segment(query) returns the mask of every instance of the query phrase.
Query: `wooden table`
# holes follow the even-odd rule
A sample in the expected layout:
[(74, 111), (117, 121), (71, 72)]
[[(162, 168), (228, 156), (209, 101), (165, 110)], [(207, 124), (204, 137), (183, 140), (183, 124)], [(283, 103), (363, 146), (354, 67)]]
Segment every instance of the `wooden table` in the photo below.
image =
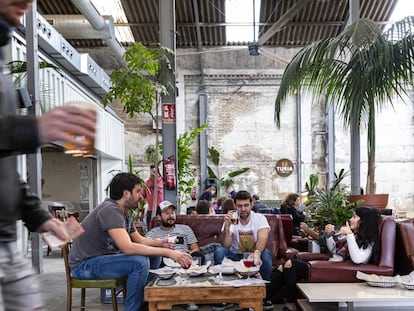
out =
[[(395, 307), (399, 310), (414, 310), (414, 291), (405, 289), (399, 287), (389, 288), (385, 288), (371, 287), (364, 283), (298, 283), (298, 287), (309, 301), (310, 308), (313, 303), (336, 303), (338, 308), (342, 310), (343, 307), (349, 311), (356, 309), (361, 310), (391, 310)], [(302, 308), (305, 310), (324, 310), (322, 309)]]
[(162, 286), (158, 285), (158, 278), (156, 278), (146, 286), (144, 290), (144, 296), (149, 305), (149, 311), (164, 310), (171, 310), (173, 305), (177, 305), (193, 303), (198, 304), (212, 304), (225, 302), (238, 304), (242, 308), (253, 308), (257, 311), (263, 311), (263, 303), (266, 293), (264, 284), (260, 284), (248, 285), (236, 288), (231, 286), (222, 284), (218, 285), (209, 284), (209, 285), (190, 284), (182, 285), (172, 285)]

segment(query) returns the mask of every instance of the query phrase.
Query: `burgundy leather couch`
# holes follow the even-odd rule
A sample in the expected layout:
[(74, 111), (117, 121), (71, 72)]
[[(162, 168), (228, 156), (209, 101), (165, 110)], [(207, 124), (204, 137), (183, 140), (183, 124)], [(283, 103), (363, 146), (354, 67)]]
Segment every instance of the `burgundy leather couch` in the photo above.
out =
[(411, 273), (414, 269), (414, 218), (400, 221), (397, 221), (397, 237), (395, 255), (395, 274), (405, 275)]
[[(272, 254), (273, 262), (273, 266), (278, 266), (284, 259), (288, 246), (287, 241), (290, 241), (293, 231), (293, 224), (291, 215), (286, 215), (264, 214), (268, 221), (270, 226), (269, 238), (268, 240), (267, 247)], [(199, 242), (200, 246), (215, 242), (219, 242), (218, 238), (221, 232), (224, 215), (177, 215), (176, 224), (185, 224), (190, 226), (194, 232)], [(160, 221), (156, 218), (152, 218), (149, 229), (160, 225)]]
[[(381, 216), (379, 223), (381, 250), (380, 248), (380, 261), (379, 265), (369, 264), (356, 264), (349, 262), (331, 262), (327, 260), (310, 260), (309, 263), (310, 266), (308, 278), (308, 282), (357, 282), (361, 281), (356, 278), (356, 272), (361, 271), (365, 273), (372, 274), (392, 276), (394, 272), (395, 246), (396, 240), (396, 224), (394, 218), (390, 216)], [(312, 259), (312, 253), (299, 253), (297, 257), (305, 260), (314, 259), (327, 259), (326, 254), (315, 254)]]

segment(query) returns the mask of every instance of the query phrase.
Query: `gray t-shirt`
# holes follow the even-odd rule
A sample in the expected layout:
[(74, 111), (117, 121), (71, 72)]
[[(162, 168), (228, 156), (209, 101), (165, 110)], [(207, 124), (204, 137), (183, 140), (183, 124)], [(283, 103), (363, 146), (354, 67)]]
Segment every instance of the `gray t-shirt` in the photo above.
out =
[(109, 235), (108, 230), (116, 228), (123, 228), (129, 233), (135, 232), (136, 229), (127, 211), (123, 212), (113, 199), (107, 199), (98, 206), (82, 221), (82, 225), (85, 230), (84, 233), (74, 240), (69, 255), (69, 264), (71, 268), (75, 267), (82, 261), (89, 258), (104, 255), (121, 253)]
[(183, 244), (176, 243), (175, 250), (183, 252), (190, 252), (189, 244), (190, 245), (198, 242), (192, 229), (187, 225), (179, 224), (175, 224), (169, 231), (161, 227), (156, 227), (147, 232), (146, 237), (151, 238), (163, 238), (169, 236), (175, 236), (183, 238)]

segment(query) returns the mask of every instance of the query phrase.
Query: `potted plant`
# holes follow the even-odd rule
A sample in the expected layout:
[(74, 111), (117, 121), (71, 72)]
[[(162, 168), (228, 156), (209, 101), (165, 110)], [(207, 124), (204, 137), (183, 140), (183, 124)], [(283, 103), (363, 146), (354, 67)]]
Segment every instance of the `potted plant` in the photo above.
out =
[[(375, 194), (375, 118), (378, 111), (383, 108), (386, 101), (390, 102), (394, 95), (401, 97), (406, 94), (406, 89), (413, 84), (414, 56), (414, 17), (408, 17), (394, 24), (385, 32), (373, 21), (366, 19), (358, 20), (336, 37), (321, 40), (304, 48), (296, 54), (285, 70), (275, 104), (275, 123), (280, 127), (280, 115), (281, 107), (289, 93), (293, 94), (299, 90), (311, 91), (314, 96), (323, 98), (326, 103), (334, 103), (346, 126), (359, 130), (360, 127), (366, 127), (368, 132), (367, 138), (368, 154), (368, 169), (366, 193)], [(353, 169), (350, 176), (360, 171), (360, 163), (353, 163)], [(351, 184), (354, 195), (360, 189), (359, 185)], [(356, 147), (359, 154), (359, 143), (351, 144), (351, 149)]]
[(192, 158), (193, 151), (192, 146), (194, 142), (198, 135), (208, 127), (205, 123), (204, 125), (189, 132), (187, 131), (180, 135), (177, 141), (177, 153), (178, 157), (177, 161), (178, 187), (180, 206), (185, 205), (190, 197), (192, 190), (196, 183), (196, 172), (193, 167)]
[(209, 178), (216, 180), (217, 184), (217, 197), (220, 197), (221, 187), (226, 186), (233, 185), (234, 181), (233, 178), (247, 172), (250, 168), (245, 167), (228, 173), (227, 175), (223, 176), (220, 175), (220, 153), (214, 146), (208, 149), (209, 156), (215, 168), (208, 166), (208, 174)]
[(309, 199), (307, 203), (307, 208), (322, 229), (327, 224), (333, 224), (337, 226), (342, 226), (352, 217), (354, 210), (355, 204), (350, 203), (348, 200), (348, 194), (345, 187), (342, 187), (341, 183), (347, 175), (342, 168), (338, 174), (335, 174), (335, 179), (331, 186), (326, 188), (318, 188), (314, 189), (314, 194)]

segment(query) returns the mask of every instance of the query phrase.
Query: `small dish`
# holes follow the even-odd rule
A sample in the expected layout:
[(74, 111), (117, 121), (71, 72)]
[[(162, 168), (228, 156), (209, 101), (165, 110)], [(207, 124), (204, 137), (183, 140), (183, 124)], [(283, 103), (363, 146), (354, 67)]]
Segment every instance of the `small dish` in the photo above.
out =
[(259, 266), (255, 266), (247, 268), (248, 267), (237, 266), (236, 269), (237, 273), (244, 277), (252, 277), (254, 276), (259, 272), (260, 268)]
[(213, 274), (216, 274), (221, 273), (224, 275), (231, 275), (235, 273), (235, 269), (233, 266), (225, 265), (217, 265), (210, 267), (209, 272)]
[(169, 279), (173, 276), (175, 275), (175, 270), (168, 268), (163, 268), (165, 269), (160, 269), (157, 274), (159, 278), (164, 280)]
[(404, 287), (405, 289), (410, 290), (414, 290), (414, 284), (412, 283), (403, 283), (405, 282), (401, 283)]
[(397, 284), (397, 282), (384, 282), (370, 281), (365, 282), (370, 286), (374, 287), (391, 288), (395, 287)]
[(193, 266), (188, 269), (188, 272), (189, 276), (194, 277), (202, 275), (207, 272), (207, 269), (204, 267), (200, 266), (196, 265), (198, 266)]

